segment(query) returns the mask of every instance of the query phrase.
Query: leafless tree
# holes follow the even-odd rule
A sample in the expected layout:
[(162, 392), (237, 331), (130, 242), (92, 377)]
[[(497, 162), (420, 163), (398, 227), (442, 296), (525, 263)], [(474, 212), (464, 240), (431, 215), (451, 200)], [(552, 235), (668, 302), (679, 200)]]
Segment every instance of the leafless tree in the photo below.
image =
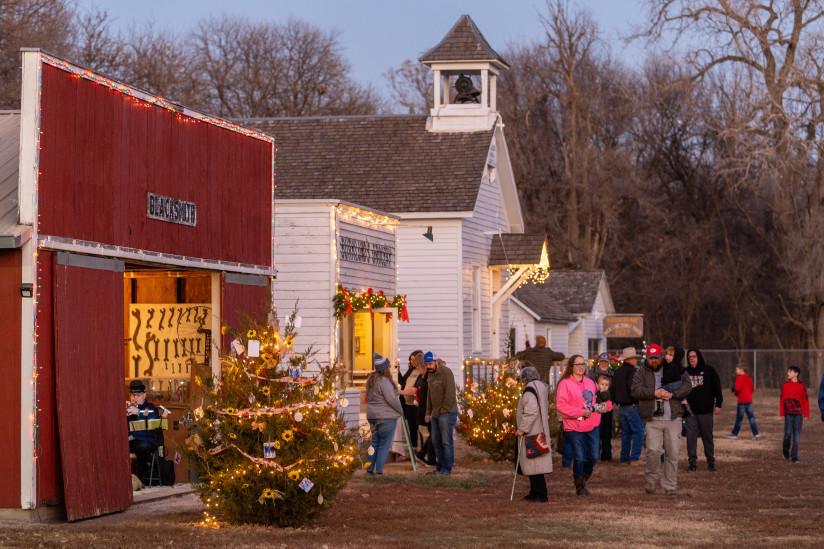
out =
[(685, 38), (685, 59), (691, 68), (694, 80), (737, 68), (736, 76), (743, 77), (739, 86), (727, 92), (739, 94), (748, 107), (747, 116), (724, 129), (724, 138), (740, 143), (737, 156), (723, 158), (719, 167), (735, 185), (750, 189), (771, 208), (773, 230), (763, 244), (772, 247), (782, 279), (780, 298), (784, 306), (785, 320), (798, 329), (801, 342), (812, 347), (824, 346), (824, 254), (818, 242), (824, 222), (824, 161), (821, 136), (824, 83), (819, 72), (824, 4), (821, 0), (717, 0), (674, 0), (666, 2), (650, 2), (650, 22), (645, 35), (659, 41), (670, 36), (676, 46), (679, 39)]
[(342, 54), (336, 33), (322, 30), (302, 21), (291, 19), (284, 24), (257, 23), (241, 18), (223, 16), (202, 20), (189, 36), (192, 70), (208, 93), (204, 98), (204, 108), (219, 115), (235, 118), (353, 114), (375, 113), (380, 107), (379, 98), (373, 90), (359, 86), (349, 76), (350, 67)]
[(109, 17), (107, 12), (95, 6), (91, 6), (84, 11), (79, 11), (75, 16), (77, 34), (76, 39), (71, 55), (71, 60), (87, 68), (108, 75), (120, 75), (124, 66), (128, 64), (127, 59), (127, 50), (123, 42), (123, 38), (112, 31)]
[(0, 0), (0, 109), (20, 109), (21, 54), (20, 49), (24, 47), (34, 47), (43, 49), (59, 55), (66, 55), (71, 49), (74, 40), (73, 13), (71, 4), (63, 0)]
[(433, 72), (425, 65), (417, 61), (405, 60), (400, 67), (388, 71), (383, 75), (386, 79), (389, 87), (393, 93), (390, 102), (391, 108), (396, 105), (406, 109), (408, 114), (423, 113), (428, 113), (433, 106), (434, 96), (434, 83)]
[(627, 100), (622, 91), (622, 72), (600, 51), (598, 30), (587, 12), (569, 10), (563, 2), (548, 4), (548, 14), (543, 18), (547, 36), (542, 43), (516, 48), (506, 54), (514, 67), (501, 78), (501, 106), (508, 133), (516, 144), (511, 148), (519, 172), (520, 194), (532, 216), (532, 227), (563, 237), (554, 241), (557, 264), (589, 269), (601, 267), (607, 241), (618, 220), (621, 190), (628, 177), (628, 155), (622, 149), (622, 133), (626, 131)]

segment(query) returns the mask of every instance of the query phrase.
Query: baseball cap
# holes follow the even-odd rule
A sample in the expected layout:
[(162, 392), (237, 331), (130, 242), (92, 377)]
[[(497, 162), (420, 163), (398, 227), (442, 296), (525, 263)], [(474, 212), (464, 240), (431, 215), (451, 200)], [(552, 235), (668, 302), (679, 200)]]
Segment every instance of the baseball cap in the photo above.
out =
[(432, 351), (427, 351), (424, 355), (424, 359), (423, 357), (424, 362), (435, 362), (439, 359), (436, 353)]
[(661, 358), (663, 354), (660, 346), (656, 344), (652, 344), (647, 347), (646, 353), (646, 358)]

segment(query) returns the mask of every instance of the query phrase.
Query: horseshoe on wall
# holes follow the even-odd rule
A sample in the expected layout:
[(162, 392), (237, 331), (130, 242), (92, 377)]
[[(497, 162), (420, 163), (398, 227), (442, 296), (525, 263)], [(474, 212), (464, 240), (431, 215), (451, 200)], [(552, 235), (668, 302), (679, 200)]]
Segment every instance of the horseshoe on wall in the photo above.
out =
[(149, 366), (143, 373), (144, 376), (151, 376), (153, 371), (154, 361), (155, 360), (152, 356), (149, 348), (149, 344), (156, 338), (154, 334), (148, 331), (144, 343), (146, 354), (148, 358), (149, 362)]
[(137, 340), (137, 335), (140, 329), (141, 325), (141, 317), (139, 309), (136, 309), (131, 312), (131, 315), (135, 317), (137, 321), (137, 325), (132, 336), (132, 340), (134, 343), (134, 347), (136, 351), (141, 351), (142, 347)]
[(171, 340), (168, 338), (164, 338), (164, 361), (168, 363), (169, 357), (168, 359), (169, 349), (169, 344)]
[(158, 325), (158, 329), (162, 331), (164, 318), (166, 313), (166, 309), (161, 307), (160, 312), (161, 314), (160, 319)]
[(132, 359), (134, 362), (134, 376), (135, 378), (139, 377), (139, 363), (141, 359), (141, 355), (134, 355), (133, 354)]
[(149, 308), (147, 310), (149, 317), (147, 320), (146, 324), (146, 328), (147, 330), (151, 328), (150, 324), (153, 318), (155, 312), (155, 308)]

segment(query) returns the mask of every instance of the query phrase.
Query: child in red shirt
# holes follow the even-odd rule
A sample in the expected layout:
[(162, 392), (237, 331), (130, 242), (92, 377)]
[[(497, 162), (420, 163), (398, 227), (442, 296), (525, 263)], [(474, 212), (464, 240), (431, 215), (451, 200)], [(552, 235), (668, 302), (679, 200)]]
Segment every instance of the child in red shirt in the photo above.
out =
[(760, 436), (753, 413), (753, 402), (752, 396), (754, 389), (753, 381), (747, 373), (745, 364), (738, 364), (735, 369), (736, 373), (735, 386), (732, 390), (738, 398), (737, 410), (735, 422), (731, 434), (724, 437), (730, 439), (737, 439), (741, 426), (744, 415), (746, 414), (749, 421), (754, 440), (760, 438)]
[(780, 401), (780, 415), (785, 418), (783, 445), (783, 455), (786, 461), (791, 459), (793, 463), (799, 463), (798, 450), (801, 434), (803, 418), (809, 418), (809, 403), (806, 392), (806, 387), (798, 379), (801, 370), (795, 366), (790, 366), (787, 373), (788, 381), (782, 387)]

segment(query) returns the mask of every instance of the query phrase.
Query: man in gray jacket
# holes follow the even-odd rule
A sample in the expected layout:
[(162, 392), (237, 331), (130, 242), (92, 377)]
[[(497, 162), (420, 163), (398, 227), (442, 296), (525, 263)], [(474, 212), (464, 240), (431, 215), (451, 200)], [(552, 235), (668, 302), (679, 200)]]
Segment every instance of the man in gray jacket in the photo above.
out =
[[(638, 411), (641, 418), (645, 423), (645, 431), (647, 450), (646, 459), (645, 492), (649, 494), (655, 493), (659, 478), (667, 496), (677, 496), (677, 464), (681, 443), (681, 419), (685, 410), (680, 402), (693, 389), (686, 372), (681, 374), (682, 385), (672, 393), (660, 388), (663, 371), (661, 360), (663, 354), (660, 345), (652, 344), (647, 347), (645, 365), (637, 371), (633, 379), (631, 390), (632, 397), (638, 400)], [(654, 416), (656, 398), (663, 400), (663, 414)], [(664, 453), (663, 476), (661, 476), (661, 457)]]

